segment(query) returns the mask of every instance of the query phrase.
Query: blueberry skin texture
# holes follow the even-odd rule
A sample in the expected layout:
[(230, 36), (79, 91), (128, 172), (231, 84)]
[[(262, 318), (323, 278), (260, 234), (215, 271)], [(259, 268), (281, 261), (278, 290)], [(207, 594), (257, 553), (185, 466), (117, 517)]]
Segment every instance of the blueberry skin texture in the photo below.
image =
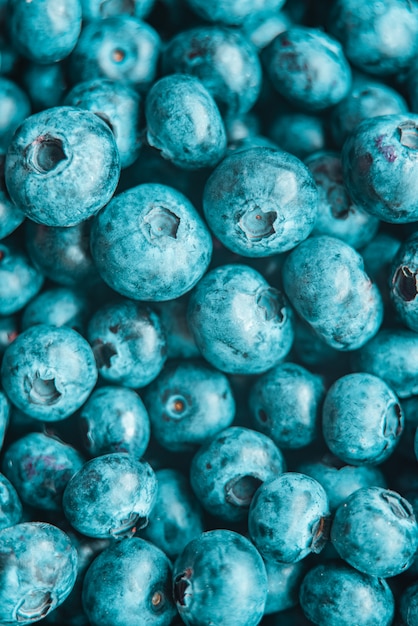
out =
[(251, 389), (248, 404), (253, 427), (270, 437), (280, 447), (286, 449), (298, 449), (310, 444), (317, 438), (320, 428), (321, 407), (325, 394), (324, 384), (320, 376), (313, 374), (300, 365), (286, 362), (278, 365), (258, 378)]
[(90, 311), (91, 304), (87, 299), (86, 295), (73, 289), (61, 287), (56, 287), (44, 291), (33, 298), (24, 309), (21, 320), (21, 327), (23, 331), (36, 324), (45, 324), (59, 327), (62, 326), (67, 326), (83, 335), (86, 326)]
[(336, 509), (331, 529), (331, 540), (336, 550), (343, 559), (358, 570), (369, 575), (385, 578), (395, 576), (407, 570), (413, 563), (418, 543), (418, 527), (411, 504), (395, 492), (376, 487), (371, 487), (357, 490)]
[(125, 84), (107, 79), (97, 79), (76, 84), (65, 98), (65, 105), (77, 107), (91, 111), (104, 120), (110, 127), (114, 135), (117, 147), (119, 151), (121, 168), (125, 168), (132, 164), (138, 157), (141, 145), (139, 127), (141, 111), (141, 100), (139, 94), (132, 88)]
[(276, 37), (270, 45), (264, 50), (263, 59), (267, 73), (275, 89), (287, 100), (293, 104), (301, 107), (303, 111), (320, 111), (336, 104), (346, 96), (351, 86), (351, 71), (341, 46), (337, 40), (319, 30), (302, 27), (293, 27)]
[(343, 503), (351, 494), (361, 488), (375, 486), (383, 488), (387, 487), (386, 481), (382, 473), (378, 468), (367, 465), (359, 466), (347, 465), (342, 461), (330, 453), (326, 453), (321, 459), (301, 462), (297, 469), (301, 472), (310, 476), (319, 482), (324, 488), (328, 497), (331, 512), (335, 511), (339, 505)]
[(7, 152), (5, 171), (6, 184), (11, 198), (24, 213), (34, 221), (49, 226), (73, 226), (97, 213), (111, 198), (119, 181), (120, 167), (119, 154), (113, 134), (108, 125), (91, 112), (71, 107), (55, 107), (31, 116), (20, 125), (16, 132)]
[(207, 228), (194, 207), (183, 194), (165, 185), (151, 183), (137, 186), (115, 197), (99, 214), (93, 222), (91, 234), (91, 251), (98, 270), (107, 284), (119, 293), (134, 300), (161, 301), (175, 299), (191, 290), (204, 274), (210, 262), (212, 251), (212, 239)]
[(273, 121), (269, 128), (268, 135), (281, 149), (294, 155), (300, 159), (304, 159), (310, 154), (324, 149), (326, 145), (326, 130), (324, 120), (318, 116), (299, 113), (291, 113), (287, 114), (279, 114)]
[(281, 612), (298, 605), (299, 601), (298, 596), (300, 586), (306, 570), (305, 563), (301, 561), (289, 564), (276, 563), (273, 561), (265, 561), (265, 565), (268, 579), (268, 592), (265, 610), (265, 615)]
[(126, 15), (120, 15), (101, 20), (95, 20), (85, 26), (69, 61), (71, 74), (74, 84), (99, 78), (106, 78), (124, 83), (141, 91), (147, 89), (155, 79), (161, 44), (159, 35), (151, 26), (137, 18)]
[(2, 563), (0, 578), (0, 622), (12, 625), (18, 624), (27, 625), (43, 618), (63, 602), (72, 590), (77, 576), (77, 552), (66, 533), (51, 524), (40, 522), (29, 522), (18, 524), (0, 531), (0, 556)]
[(322, 426), (324, 439), (331, 452), (347, 463), (354, 465), (373, 464), (380, 464), (391, 455), (398, 443), (403, 430), (404, 422), (403, 412), (398, 399), (393, 391), (382, 379), (367, 373), (357, 372), (339, 378), (328, 391), (324, 402), (322, 416)]
[(148, 410), (154, 437), (165, 448), (176, 452), (194, 450), (214, 436), (223, 429), (231, 425), (235, 415), (235, 402), (230, 384), (226, 376), (203, 362), (186, 360), (168, 363), (160, 374), (145, 391), (144, 401)]
[(46, 277), (60, 285), (85, 289), (90, 289), (101, 281), (90, 252), (90, 239), (91, 221), (87, 220), (71, 227), (50, 227), (27, 220), (25, 224), (25, 243), (30, 258), (35, 267)]
[(418, 337), (416, 333), (402, 328), (395, 329), (385, 329), (381, 331), (357, 352), (352, 355), (352, 370), (367, 372), (383, 379), (393, 390), (399, 398), (408, 398), (418, 394)]
[(158, 488), (155, 504), (149, 516), (148, 524), (141, 533), (144, 538), (158, 547), (171, 559), (177, 557), (189, 542), (202, 533), (204, 529), (203, 510), (191, 489), (188, 479), (180, 472), (173, 469), (161, 469), (156, 472)]
[(226, 136), (222, 118), (213, 98), (201, 81), (194, 77), (184, 74), (174, 74), (164, 77), (154, 83), (147, 96), (145, 104), (145, 111), (148, 143), (161, 151), (162, 156), (181, 168), (188, 169), (197, 169), (216, 165), (224, 157), (226, 146)]
[(366, 4), (360, 0), (338, 0), (333, 3), (328, 22), (329, 30), (341, 41), (348, 59), (353, 65), (370, 74), (384, 76), (397, 73), (409, 66), (417, 51), (418, 13), (415, 4), (405, 0), (384, 0), (383, 2)]
[(145, 304), (127, 300), (123, 300), (115, 303), (109, 303), (100, 308), (93, 316), (88, 324), (87, 337), (92, 347), (100, 376), (105, 380), (125, 386), (134, 388), (143, 387), (152, 381), (161, 371), (166, 359), (166, 339), (158, 315)]
[(206, 219), (215, 236), (229, 249), (238, 254), (250, 257), (264, 257), (284, 252), (293, 248), (308, 237), (314, 226), (318, 212), (318, 195), (315, 183), (308, 169), (294, 156), (279, 150), (262, 147), (255, 147), (244, 151), (230, 155), (219, 164), (206, 183), (203, 196), (203, 208)]
[(200, 281), (190, 296), (188, 311), (188, 323), (194, 335), (196, 343), (205, 359), (214, 366), (227, 373), (244, 374), (263, 373), (280, 362), (289, 352), (293, 339), (293, 327), (291, 310), (281, 292), (269, 286), (261, 274), (248, 266), (231, 264), (218, 267), (207, 273)]
[(173, 570), (174, 593), (177, 609), (184, 623), (188, 626), (206, 626), (210, 624), (222, 624), (226, 626), (256, 626), (262, 618), (267, 594), (267, 577), (264, 564), (260, 555), (248, 539), (232, 531), (226, 530), (212, 530), (204, 533), (189, 543), (175, 562)]
[(404, 98), (394, 89), (382, 83), (372, 80), (368, 77), (359, 76), (355, 78), (353, 82), (352, 88), (346, 97), (334, 107), (330, 113), (330, 129), (333, 140), (337, 147), (341, 148), (346, 138), (363, 120), (382, 115), (402, 114), (406, 114), (408, 110), (407, 104)]
[(29, 63), (23, 68), (21, 78), (22, 83), (33, 107), (33, 112), (57, 106), (61, 104), (68, 88), (67, 79), (64, 63), (54, 63), (41, 65), (37, 63)]
[(0, 241), (0, 316), (10, 315), (19, 312), (40, 290), (44, 281), (43, 275), (31, 264), (30, 260), (23, 249), (17, 245), (17, 241), (12, 238)]
[(150, 13), (155, 3), (155, 0), (129, 0), (126, 2), (118, 0), (87, 0), (81, 0), (83, 20), (88, 21), (98, 19), (104, 19), (122, 14), (126, 14), (143, 19)]
[(171, 563), (164, 553), (157, 547), (142, 539), (136, 537), (116, 542), (103, 551), (93, 562), (87, 571), (84, 581), (82, 599), (85, 612), (92, 626), (131, 626), (136, 623), (146, 626), (170, 626), (175, 615), (175, 609), (171, 596)]
[(80, 0), (40, 0), (33, 4), (24, 0), (10, 0), (8, 4), (8, 27), (14, 47), (25, 57), (38, 63), (50, 63), (62, 60), (70, 54), (77, 42), (81, 28), (81, 5)]
[(414, 233), (402, 244), (395, 257), (394, 257), (390, 273), (390, 297), (399, 317), (408, 328), (416, 332), (418, 331), (418, 301), (416, 297), (418, 293), (417, 279), (418, 269), (418, 233)]
[(358, 250), (372, 240), (376, 234), (379, 226), (379, 220), (365, 211), (353, 202), (345, 189), (340, 156), (338, 153), (325, 151), (311, 154), (304, 162), (311, 172), (317, 186), (319, 194), (319, 204), (318, 217), (311, 235), (327, 235), (339, 238)]
[(150, 435), (150, 424), (148, 414), (144, 405), (137, 393), (132, 390), (121, 387), (112, 386), (103, 386), (93, 392), (80, 411), (78, 420), (82, 434), (82, 444), (85, 451), (92, 457), (115, 452), (127, 452), (137, 459), (141, 458), (148, 446)]
[(3, 387), (12, 403), (22, 411), (33, 418), (45, 421), (56, 421), (64, 419), (82, 406), (95, 386), (97, 378), (97, 370), (93, 353), (87, 341), (76, 332), (66, 327), (58, 328), (42, 324), (31, 327), (19, 335), (9, 346), (4, 353), (1, 374)]
[(246, 37), (238, 31), (217, 26), (210, 27), (203, 26), (178, 33), (167, 45), (162, 56), (162, 68), (164, 74), (178, 73), (191, 75), (197, 77), (212, 95), (220, 110), (226, 117), (248, 112), (258, 99), (261, 87), (262, 72), (260, 62), (256, 50)]
[(79, 532), (92, 538), (114, 538), (131, 537), (136, 530), (146, 525), (148, 516), (155, 502), (157, 487), (157, 482), (154, 472), (148, 463), (138, 461), (133, 457), (125, 453), (112, 453), (89, 460), (68, 482), (63, 495), (63, 510), (69, 522)]
[(417, 200), (418, 186), (418, 167), (416, 158), (418, 146), (417, 137), (418, 115), (410, 113), (406, 115), (393, 115), (381, 116), (365, 120), (359, 124), (345, 142), (341, 154), (344, 179), (347, 189), (353, 200), (371, 214), (387, 222), (397, 224), (415, 222), (418, 218), (418, 204)]
[(219, 22), (230, 25), (240, 25), (247, 17), (277, 11), (283, 6), (285, 0), (215, 0), (209, 5), (203, 0), (187, 0), (187, 3), (196, 14), (211, 22)]
[(244, 520), (248, 517), (248, 510), (254, 495), (260, 485), (275, 478), (285, 470), (285, 461), (280, 451), (271, 439), (261, 433), (243, 427), (231, 427), (222, 431), (210, 441), (201, 447), (193, 458), (190, 468), (190, 481), (195, 494), (206, 510), (221, 519), (232, 522)]
[(0, 474), (0, 530), (13, 526), (19, 523), (22, 517), (22, 505), (15, 489), (10, 481), (2, 474)]
[(342, 563), (337, 562), (318, 565), (310, 570), (303, 580), (299, 594), (301, 606), (307, 618), (314, 624), (332, 626), (350, 626), (354, 623), (359, 626), (391, 626), (393, 618), (395, 606), (393, 594), (386, 581), (361, 573)]
[(30, 115), (31, 109), (30, 103), (26, 94), (17, 84), (5, 77), (0, 77), (0, 106), (2, 111), (2, 115), (0, 119), (0, 152), (5, 153), (11, 140), (15, 130), (24, 119)]
[(406, 626), (417, 626), (418, 622), (418, 586), (415, 582), (415, 584), (409, 586), (403, 593), (400, 600), (400, 613), (403, 620)]
[[(306, 475), (294, 472), (282, 474), (274, 480), (264, 483), (257, 491), (251, 503), (248, 519), (248, 527), (250, 536), (254, 544), (265, 559), (283, 563), (294, 563), (300, 561), (313, 552), (317, 553), (321, 551), (327, 539), (329, 508), (328, 498), (324, 489), (317, 481)], [(304, 510), (304, 516), (300, 515), (300, 510)]]
[(350, 246), (339, 239), (327, 236), (318, 236), (306, 240), (290, 253), (284, 263), (282, 275), (284, 290), (291, 303), (298, 313), (328, 345), (338, 350), (354, 350), (364, 345), (377, 333), (383, 318), (383, 306), (380, 293), (365, 272), (362, 257)]
[(42, 433), (33, 432), (13, 442), (5, 451), (2, 466), (4, 474), (16, 489), (23, 503), (40, 509), (52, 511), (61, 511), (61, 503), (62, 495), (66, 485), (70, 479), (84, 465), (84, 458), (75, 449), (59, 440)]

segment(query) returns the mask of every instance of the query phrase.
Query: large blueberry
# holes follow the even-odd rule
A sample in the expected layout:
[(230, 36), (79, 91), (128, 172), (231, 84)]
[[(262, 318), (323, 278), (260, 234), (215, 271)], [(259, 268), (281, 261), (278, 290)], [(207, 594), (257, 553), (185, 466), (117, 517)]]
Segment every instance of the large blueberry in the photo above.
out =
[(391, 590), (386, 581), (361, 573), (341, 562), (318, 565), (310, 570), (302, 582), (299, 595), (302, 608), (305, 614), (313, 624), (320, 626), (374, 626), (389, 626), (393, 623), (394, 611), (394, 598)]
[(45, 324), (53, 326), (67, 326), (83, 335), (90, 311), (91, 304), (84, 293), (70, 288), (60, 287), (56, 287), (44, 291), (33, 298), (25, 308), (22, 315), (21, 323), (22, 331), (36, 324)]
[(63, 602), (70, 593), (75, 583), (77, 572), (77, 553), (68, 536), (56, 526), (42, 522), (26, 522), (0, 531), (0, 558), (2, 565), (0, 572), (0, 621), (4, 624), (25, 626), (43, 618)]
[(144, 401), (148, 409), (154, 436), (164, 448), (175, 451), (193, 450), (211, 438), (223, 429), (231, 425), (235, 415), (235, 403), (230, 384), (226, 376), (213, 368), (201, 362), (189, 361), (170, 362), (147, 389), (144, 396)]
[(265, 567), (260, 555), (250, 541), (243, 536), (229, 530), (214, 530), (202, 534), (187, 545), (175, 563), (173, 572), (174, 594), (176, 605), (182, 619), (187, 626), (203, 626), (209, 624), (221, 624), (225, 626), (256, 626), (260, 621), (264, 611), (267, 593), (267, 577)]
[(137, 186), (115, 197), (99, 214), (94, 221), (91, 234), (91, 247), (94, 260), (102, 277), (115, 291), (135, 300), (161, 301), (174, 299), (192, 289), (205, 272), (211, 259), (212, 243), (210, 233), (194, 207), (184, 195), (169, 186), (149, 183)]
[(300, 561), (310, 554), (320, 552), (325, 545), (329, 524), (329, 504), (325, 490), (316, 480), (306, 475), (295, 472), (289, 472), (263, 484), (256, 492), (251, 503), (248, 520), (250, 536), (260, 553), (267, 559), (285, 563), (291, 563)]
[(204, 190), (203, 205), (205, 216), (211, 229), (219, 240), (229, 249), (238, 254), (251, 257), (265, 257), (289, 250), (308, 237), (314, 226), (318, 211), (318, 196), (315, 183), (308, 169), (294, 156), (279, 150), (262, 147), (255, 147), (244, 151), (233, 154), (222, 161), (209, 178)]
[(368, 487), (355, 491), (336, 510), (331, 529), (331, 540), (339, 555), (352, 566), (364, 573), (382, 578), (395, 576), (405, 571), (412, 565), (418, 545), (418, 526), (411, 504), (397, 493), (377, 487)]
[(406, 223), (418, 221), (418, 114), (385, 115), (363, 120), (348, 137), (343, 147), (342, 158), (344, 181), (353, 200), (371, 214), (387, 222), (394, 223)]
[(326, 236), (317, 236), (303, 242), (288, 255), (283, 268), (283, 283), (285, 291), (291, 303), (299, 314), (319, 335), (331, 347), (341, 350), (353, 350), (362, 346), (376, 334), (382, 321), (383, 307), (380, 293), (365, 272), (361, 256), (350, 246), (337, 238)]
[(139, 529), (146, 525), (148, 516), (154, 504), (157, 490), (157, 482), (154, 472), (148, 463), (142, 462), (125, 453), (112, 453), (97, 457), (87, 462), (68, 482), (63, 495), (63, 509), (68, 520), (75, 529), (85, 535), (98, 538), (112, 538), (130, 537)]
[(253, 496), (260, 485), (275, 478), (285, 470), (285, 462), (280, 451), (271, 439), (263, 434), (256, 431), (241, 427), (232, 427), (223, 430), (211, 440), (201, 447), (193, 458), (190, 469), (190, 478), (192, 487), (200, 502), (208, 512), (224, 520), (231, 521), (246, 520)]
[(228, 373), (254, 374), (266, 371), (281, 361), (289, 352), (293, 339), (292, 315), (288, 304), (281, 292), (271, 287), (259, 272), (247, 266), (230, 264), (218, 267), (205, 275), (198, 284), (191, 296), (188, 311), (188, 321), (200, 351), (209, 362), (219, 369)]
[(165, 554), (154, 545), (137, 537), (113, 543), (96, 558), (88, 569), (84, 580), (82, 600), (86, 614), (92, 626), (132, 626), (136, 623), (146, 626), (170, 626), (175, 615), (175, 610), (171, 594), (171, 563)]
[(19, 126), (9, 147), (6, 159), (5, 174), (7, 187), (12, 199), (25, 214), (36, 222), (50, 226), (71, 226), (77, 224), (98, 212), (111, 198), (118, 182), (120, 170), (119, 154), (112, 131), (106, 123), (91, 112), (71, 107), (55, 107), (30, 116)]
[(60, 420), (69, 416), (83, 404), (90, 394), (97, 380), (97, 370), (92, 350), (86, 340), (73, 330), (64, 326), (59, 328), (41, 324), (33, 326), (22, 333), (7, 348), (3, 358), (1, 374), (3, 387), (12, 402), (25, 413), (37, 419), (48, 421)]
[(224, 155), (226, 147), (226, 136), (222, 118), (213, 98), (202, 82), (198, 78), (185, 74), (174, 74), (162, 78), (154, 84), (147, 96), (145, 107), (145, 111), (147, 127), (147, 139), (149, 144), (160, 150), (163, 156), (178, 166), (187, 169), (195, 169), (217, 165)]

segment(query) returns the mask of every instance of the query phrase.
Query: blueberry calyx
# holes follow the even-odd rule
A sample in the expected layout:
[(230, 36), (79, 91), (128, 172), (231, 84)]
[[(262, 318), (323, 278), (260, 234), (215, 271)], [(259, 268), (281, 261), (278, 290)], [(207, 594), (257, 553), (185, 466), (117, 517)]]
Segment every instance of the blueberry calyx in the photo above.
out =
[(180, 218), (168, 209), (161, 207), (153, 207), (143, 219), (146, 227), (145, 232), (148, 239), (152, 244), (159, 239), (168, 237), (171, 238), (176, 239), (180, 222)]
[(148, 523), (148, 517), (142, 517), (136, 513), (131, 513), (128, 517), (120, 521), (119, 525), (110, 529), (109, 533), (115, 538), (124, 538), (132, 536), (136, 531), (146, 527)]
[(414, 150), (418, 150), (418, 128), (414, 121), (409, 120), (399, 124), (398, 128), (400, 135), (399, 141), (403, 146)]
[(275, 210), (268, 211), (264, 211), (257, 207), (244, 213), (238, 223), (239, 226), (249, 240), (256, 242), (269, 237), (275, 234), (274, 223), (277, 218), (277, 214)]
[(283, 322), (284, 316), (281, 310), (285, 307), (279, 291), (270, 287), (267, 288), (263, 287), (257, 291), (256, 298), (256, 304), (263, 313), (266, 321), (269, 321), (275, 319), (280, 322)]
[(33, 590), (26, 594), (22, 602), (16, 610), (16, 620), (19, 622), (23, 622), (27, 623), (31, 621), (35, 622), (45, 617), (48, 613), (52, 605), (52, 597), (50, 592), (42, 590)]
[(321, 517), (314, 525), (312, 529), (312, 534), (313, 538), (312, 540), (311, 549), (313, 553), (320, 553), (329, 538), (331, 523), (330, 517)]
[(381, 498), (389, 504), (391, 512), (399, 519), (405, 519), (414, 518), (414, 512), (410, 503), (395, 492), (388, 490), (386, 490), (381, 493)]
[(40, 372), (36, 370), (34, 377), (31, 379), (28, 375), (25, 379), (25, 388), (30, 400), (32, 404), (48, 406), (52, 406), (58, 402), (62, 395), (56, 385), (55, 379), (53, 376), (47, 375), (42, 376)]
[(117, 355), (117, 351), (115, 347), (112, 343), (104, 343), (100, 340), (96, 340), (92, 347), (96, 362), (99, 369), (104, 368), (111, 368), (111, 358)]
[(170, 418), (178, 420), (182, 419), (187, 411), (188, 406), (188, 402), (186, 398), (182, 395), (179, 394), (169, 395), (166, 405), (166, 412)]
[(29, 146), (27, 160), (31, 167), (39, 174), (46, 175), (61, 169), (68, 164), (68, 156), (64, 149), (64, 144), (62, 140), (49, 134), (45, 134), (37, 137)]
[(395, 291), (403, 300), (408, 302), (414, 300), (418, 292), (417, 289), (417, 277), (416, 273), (412, 272), (407, 266), (400, 266), (397, 270), (394, 276), (393, 282)]
[(155, 590), (157, 591), (154, 591), (151, 597), (151, 603), (153, 610), (159, 610), (164, 606), (165, 602), (165, 597), (164, 593), (160, 590)]
[(245, 475), (232, 478), (225, 484), (225, 498), (228, 503), (238, 507), (249, 507), (255, 493), (262, 483), (262, 480), (255, 476), (251, 475)]
[(190, 579), (192, 575), (192, 571), (191, 568), (187, 568), (184, 572), (175, 577), (173, 593), (175, 602), (181, 606), (186, 606), (187, 601), (186, 600), (187, 596), (190, 596), (190, 588), (191, 586)]

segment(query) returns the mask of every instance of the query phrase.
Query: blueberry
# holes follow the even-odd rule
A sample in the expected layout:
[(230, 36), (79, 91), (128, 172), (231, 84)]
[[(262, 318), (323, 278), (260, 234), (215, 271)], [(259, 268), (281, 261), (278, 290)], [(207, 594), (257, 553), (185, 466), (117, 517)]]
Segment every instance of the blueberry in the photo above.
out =
[(12, 402), (25, 413), (36, 419), (51, 421), (64, 419), (80, 408), (90, 394), (97, 380), (97, 371), (92, 350), (86, 340), (73, 330), (63, 326), (59, 328), (41, 324), (31, 327), (22, 333), (9, 345), (4, 354), (1, 373), (3, 387)]
[(286, 362), (278, 365), (260, 377), (251, 388), (249, 399), (249, 409), (254, 427), (270, 437), (280, 447), (293, 449), (303, 447), (313, 442), (319, 434), (320, 411), (325, 393), (323, 382), (319, 376), (311, 373), (300, 365)]
[(139, 94), (132, 88), (120, 82), (104, 79), (94, 79), (89, 81), (78, 83), (67, 95), (65, 99), (65, 105), (77, 107), (91, 111), (107, 123), (114, 135), (120, 157), (121, 169), (131, 165), (138, 157), (141, 145), (139, 128), (141, 109), (141, 100)]
[(166, 339), (158, 316), (148, 305), (127, 300), (122, 300), (115, 303), (110, 302), (98, 309), (91, 319), (88, 325), (87, 336), (93, 350), (99, 373), (104, 380), (134, 388), (145, 386), (159, 374), (166, 360)]
[(245, 113), (250, 110), (257, 100), (260, 93), (262, 73), (257, 51), (239, 31), (216, 26), (212, 27), (203, 26), (178, 33), (167, 45), (162, 56), (162, 63), (164, 74), (178, 73), (191, 75), (197, 77), (212, 95), (220, 110), (227, 117)]
[(370, 374), (357, 372), (338, 379), (329, 389), (324, 401), (322, 422), (324, 439), (332, 452), (347, 463), (355, 465), (370, 464), (379, 464), (389, 457), (398, 443), (403, 430), (404, 420), (402, 409), (397, 397), (390, 387), (381, 379)]
[(355, 491), (336, 510), (331, 529), (331, 540), (339, 555), (352, 566), (366, 574), (383, 578), (395, 576), (407, 570), (413, 562), (418, 545), (418, 527), (411, 504), (397, 493), (377, 487), (368, 487)]
[(40, 509), (61, 511), (62, 494), (69, 480), (84, 465), (84, 459), (75, 449), (59, 440), (42, 433), (33, 432), (15, 441), (5, 450), (3, 461), (3, 472), (16, 489), (22, 501), (26, 504)]
[(336, 104), (346, 96), (351, 86), (351, 71), (340, 44), (332, 37), (316, 29), (297, 26), (293, 27), (278, 35), (263, 52), (266, 70), (276, 90), (291, 103), (300, 107), (305, 111), (316, 111), (325, 109)]
[(235, 25), (241, 24), (246, 18), (252, 15), (263, 14), (270, 12), (274, 12), (280, 9), (284, 3), (284, 0), (215, 0), (209, 5), (203, 0), (187, 0), (188, 4), (198, 15), (211, 22), (221, 22), (226, 24)]
[(300, 113), (292, 113), (284, 114), (282, 113), (274, 118), (269, 128), (268, 136), (283, 150), (288, 152), (301, 159), (305, 159), (310, 154), (324, 149), (326, 144), (325, 124), (323, 119), (318, 116)]
[(58, 528), (50, 524), (39, 522), (30, 522), (18, 524), (0, 531), (0, 557), (2, 564), (0, 572), (0, 621), (9, 624), (30, 624), (43, 618), (63, 602), (72, 590), (77, 576), (77, 553), (68, 536)]
[(264, 610), (267, 593), (267, 579), (265, 567), (261, 557), (254, 546), (243, 536), (229, 530), (215, 530), (204, 533), (189, 543), (177, 559), (173, 568), (174, 594), (177, 608), (184, 623), (188, 626), (199, 626), (205, 624), (223, 624), (223, 626), (256, 626), (261, 620)]
[(356, 66), (367, 73), (379, 75), (387, 75), (394, 74), (409, 66), (417, 51), (418, 15), (415, 5), (406, 0), (384, 0), (375, 4), (368, 5), (361, 0), (337, 0), (333, 4), (329, 16), (329, 29), (342, 43), (348, 59)]
[(183, 194), (165, 185), (149, 183), (137, 186), (115, 197), (99, 214), (94, 220), (91, 235), (91, 249), (97, 267), (103, 279), (116, 291), (127, 297), (137, 300), (161, 301), (177, 298), (192, 289), (205, 272), (211, 259), (212, 241), (207, 228), (193, 206)]
[(260, 50), (264, 48), (279, 34), (289, 29), (292, 21), (289, 15), (284, 11), (273, 10), (273, 11), (258, 13), (250, 13), (244, 21), (242, 25), (243, 31), (248, 39)]
[(266, 559), (265, 564), (268, 581), (268, 592), (265, 610), (266, 615), (271, 614), (280, 613), (298, 605), (299, 601), (298, 597), (300, 585), (304, 576), (306, 568), (303, 561), (287, 564), (279, 563)]
[(68, 88), (64, 63), (59, 63), (41, 64), (28, 62), (23, 69), (21, 79), (27, 94), (32, 104), (34, 112), (60, 105)]
[(53, 326), (67, 326), (83, 335), (89, 314), (91, 304), (88, 300), (85, 294), (74, 289), (61, 287), (56, 287), (44, 291), (39, 295), (34, 297), (24, 309), (21, 322), (22, 331), (36, 324), (45, 324)]
[(322, 564), (312, 568), (305, 577), (300, 588), (300, 603), (305, 614), (313, 624), (332, 626), (350, 626), (354, 623), (358, 626), (391, 626), (394, 615), (394, 599), (391, 589), (384, 580), (361, 573), (342, 563), (337, 562), (328, 564)]
[(418, 167), (416, 157), (418, 146), (418, 116), (414, 114), (398, 114), (381, 116), (367, 119), (360, 123), (344, 143), (342, 154), (343, 173), (346, 186), (353, 200), (371, 214), (387, 222), (394, 223), (407, 223), (416, 221), (418, 217), (417, 188), (417, 175)]
[(416, 333), (402, 328), (395, 329), (383, 329), (352, 356), (352, 365), (354, 370), (367, 372), (383, 379), (400, 398), (407, 398), (418, 394), (418, 337)]
[(79, 412), (79, 423), (82, 434), (82, 443), (85, 450), (93, 457), (114, 452), (127, 452), (137, 459), (141, 458), (147, 448), (150, 436), (150, 426), (148, 414), (142, 401), (138, 394), (132, 390), (121, 387), (104, 386), (94, 391)]
[(19, 126), (9, 147), (6, 159), (5, 174), (7, 187), (12, 199), (25, 214), (36, 222), (50, 226), (71, 226), (77, 224), (98, 212), (112, 197), (119, 179), (120, 167), (118, 150), (112, 132), (106, 123), (90, 112), (70, 107), (55, 107), (30, 116)]
[(327, 495), (322, 486), (314, 479), (306, 475), (294, 472), (289, 472), (263, 484), (256, 492), (251, 503), (248, 520), (249, 533), (253, 542), (264, 558), (282, 563), (292, 563), (300, 561), (312, 553), (319, 553), (326, 543), (329, 526), (329, 507)]
[(4, 475), (0, 474), (0, 530), (5, 528), (14, 526), (20, 522), (22, 517), (22, 505), (15, 489), (12, 484)]
[(155, 0), (81, 0), (83, 20), (88, 21), (98, 19), (103, 19), (123, 14), (131, 15), (143, 19), (149, 14), (153, 7)]
[(140, 532), (143, 537), (161, 549), (168, 557), (172, 559), (179, 555), (188, 543), (203, 532), (204, 528), (203, 519), (203, 513), (198, 501), (192, 491), (188, 480), (180, 471), (172, 469), (161, 469), (156, 472), (158, 488), (155, 504), (149, 516), (148, 525)]
[(43, 275), (31, 264), (30, 260), (24, 250), (18, 244), (18, 240), (11, 238), (0, 240), (0, 315), (4, 316), (19, 312), (40, 290), (44, 281)]
[(326, 453), (322, 458), (314, 460), (306, 459), (299, 464), (298, 471), (310, 476), (319, 482), (324, 488), (328, 496), (331, 512), (334, 512), (336, 508), (346, 500), (353, 492), (365, 487), (375, 486), (385, 488), (387, 487), (386, 481), (380, 469), (369, 465), (356, 466), (348, 465), (330, 453)]
[(229, 381), (225, 375), (204, 363), (192, 361), (170, 362), (154, 382), (145, 390), (144, 401), (148, 409), (154, 436), (164, 448), (175, 451), (183, 451), (192, 450), (207, 441), (223, 429), (231, 425), (235, 414), (235, 403)]
[(147, 129), (147, 139), (150, 145), (162, 151), (162, 156), (178, 166), (187, 169), (195, 169), (217, 165), (224, 155), (226, 146), (226, 137), (225, 130), (219, 110), (216, 105), (214, 100), (202, 82), (195, 77), (179, 73), (164, 77), (155, 83), (148, 93), (145, 105), (145, 110)]
[(167, 343), (167, 359), (190, 358), (198, 358), (200, 354), (188, 325), (187, 320), (187, 315), (188, 297), (184, 296), (173, 300), (162, 302), (154, 302), (153, 306), (159, 315), (163, 327), (166, 333)]
[(221, 519), (231, 522), (245, 520), (254, 494), (263, 483), (274, 479), (285, 470), (285, 462), (280, 451), (269, 437), (250, 429), (239, 427), (232, 427), (223, 430), (199, 449), (192, 461), (190, 468), (190, 478), (192, 487), (199, 500), (206, 510)]
[(112, 453), (97, 457), (87, 462), (68, 482), (63, 495), (63, 509), (68, 520), (76, 530), (90, 537), (101, 538), (112, 538), (131, 537), (134, 532), (146, 525), (148, 516), (155, 502), (157, 483), (154, 472), (148, 463), (138, 461), (133, 457), (125, 453)]
[(140, 90), (146, 90), (155, 78), (161, 43), (159, 35), (150, 25), (135, 17), (127, 15), (118, 15), (101, 20), (97, 19), (85, 25), (70, 59), (70, 70), (74, 84), (99, 78), (105, 78), (122, 82)]
[(31, 109), (29, 100), (26, 94), (17, 84), (5, 77), (0, 77), (0, 106), (3, 112), (0, 121), (0, 152), (5, 153), (16, 129), (22, 121), (30, 115)]
[(204, 190), (203, 205), (205, 216), (211, 229), (219, 240), (229, 249), (238, 254), (251, 257), (265, 257), (289, 250), (308, 237), (314, 227), (318, 209), (318, 196), (315, 184), (308, 169), (295, 157), (282, 151), (263, 147), (255, 147), (231, 155), (222, 161), (209, 178)]
[(103, 551), (93, 562), (87, 571), (83, 586), (83, 605), (90, 623), (94, 626), (130, 626), (139, 620), (144, 626), (170, 626), (176, 612), (171, 597), (171, 563), (164, 553), (154, 545), (137, 537), (116, 542)]
[(327, 236), (317, 236), (303, 242), (288, 255), (283, 268), (283, 285), (288, 298), (298, 313), (317, 333), (328, 345), (339, 350), (353, 350), (367, 343), (377, 332), (382, 321), (383, 309), (381, 297), (377, 288), (365, 273), (362, 258), (351, 246), (336, 238)]
[(38, 63), (50, 63), (58, 61), (68, 56), (74, 48), (81, 30), (81, 5), (80, 0), (42, 0), (32, 3), (25, 0), (11, 0), (8, 4), (8, 27), (14, 47), (27, 58)]
[(401, 597), (400, 604), (400, 613), (404, 622), (405, 626), (416, 626), (418, 623), (418, 587), (417, 583), (407, 586), (407, 589), (403, 593)]
[(333, 236), (341, 239), (356, 249), (363, 247), (373, 239), (379, 227), (379, 222), (377, 218), (364, 211), (361, 206), (356, 205), (351, 199), (344, 186), (341, 161), (339, 154), (332, 152), (321, 152), (311, 154), (305, 163), (310, 170), (317, 185), (319, 194), (319, 205), (318, 216), (312, 234)]
[(390, 275), (390, 294), (392, 302), (400, 318), (407, 327), (416, 332), (418, 331), (418, 314), (417, 301), (416, 297), (418, 293), (416, 278), (418, 271), (418, 233), (414, 233), (405, 241), (398, 251), (393, 260)]

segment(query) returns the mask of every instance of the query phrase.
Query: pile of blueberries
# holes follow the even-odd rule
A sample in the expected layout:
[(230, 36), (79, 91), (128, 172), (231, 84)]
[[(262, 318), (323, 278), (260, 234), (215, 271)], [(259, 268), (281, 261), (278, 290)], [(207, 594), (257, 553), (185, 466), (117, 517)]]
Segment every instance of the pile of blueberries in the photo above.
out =
[(107, 0), (0, 0), (0, 624), (75, 626), (418, 626), (418, 162), (418, 0)]

